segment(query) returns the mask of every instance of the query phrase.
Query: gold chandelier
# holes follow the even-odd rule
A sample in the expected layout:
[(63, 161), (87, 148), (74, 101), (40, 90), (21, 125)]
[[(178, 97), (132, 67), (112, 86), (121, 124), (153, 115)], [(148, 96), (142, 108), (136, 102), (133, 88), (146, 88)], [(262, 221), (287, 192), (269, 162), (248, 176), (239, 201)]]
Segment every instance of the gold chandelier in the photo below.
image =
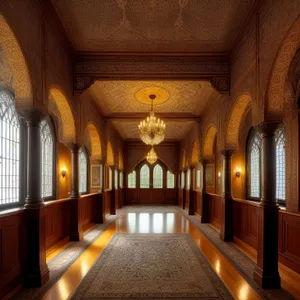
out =
[(153, 164), (157, 161), (157, 155), (155, 151), (154, 150), (153, 146), (152, 146), (150, 151), (147, 154), (146, 159), (148, 162), (148, 163), (152, 165)]
[(151, 100), (151, 105), (150, 116), (145, 120), (141, 121), (139, 125), (138, 126), (141, 140), (146, 144), (151, 146), (156, 145), (162, 142), (164, 139), (166, 128), (166, 126), (163, 120), (161, 120), (154, 115), (153, 106), (153, 101), (156, 97), (156, 95), (152, 94), (148, 96)]

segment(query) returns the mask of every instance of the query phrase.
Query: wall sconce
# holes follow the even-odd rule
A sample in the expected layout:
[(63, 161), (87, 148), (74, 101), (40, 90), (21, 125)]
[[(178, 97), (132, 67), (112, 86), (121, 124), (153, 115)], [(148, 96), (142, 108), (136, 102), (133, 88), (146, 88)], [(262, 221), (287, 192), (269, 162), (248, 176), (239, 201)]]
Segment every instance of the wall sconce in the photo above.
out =
[(61, 177), (64, 178), (65, 178), (66, 174), (67, 174), (67, 172), (66, 168), (63, 168), (61, 171)]
[(221, 172), (218, 172), (218, 177), (220, 180), (221, 176)]
[(240, 178), (241, 174), (241, 168), (236, 167), (235, 174), (237, 178)]

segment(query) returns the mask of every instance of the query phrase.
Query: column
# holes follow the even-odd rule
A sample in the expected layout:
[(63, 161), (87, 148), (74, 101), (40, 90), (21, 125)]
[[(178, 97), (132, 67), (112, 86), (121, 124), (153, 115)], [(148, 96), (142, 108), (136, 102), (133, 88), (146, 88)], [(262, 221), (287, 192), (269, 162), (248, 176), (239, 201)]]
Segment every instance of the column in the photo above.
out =
[(92, 163), (100, 166), (100, 171), (101, 173), (99, 174), (100, 178), (100, 187), (98, 193), (96, 197), (96, 204), (95, 208), (96, 210), (95, 219), (95, 223), (100, 224), (102, 224), (104, 219), (104, 215), (103, 194), (104, 190), (103, 185), (103, 165), (104, 165), (103, 161), (99, 160), (95, 161), (92, 162)]
[(210, 215), (210, 210), (209, 205), (210, 207), (209, 199), (209, 195), (207, 194), (206, 187), (206, 168), (207, 162), (206, 160), (202, 160), (202, 196), (201, 215), (201, 223), (209, 223), (210, 219), (209, 213)]
[(232, 155), (234, 151), (231, 149), (227, 150), (225, 150), (221, 151), (221, 152), (224, 157), (224, 194), (222, 200), (222, 207), (223, 217), (220, 234), (221, 239), (228, 242), (233, 240), (234, 235), (233, 228), (233, 204), (231, 186), (231, 161)]
[(274, 134), (278, 124), (270, 123), (261, 123), (258, 127), (262, 134), (263, 143), (262, 156), (262, 198), (260, 203), (260, 207), (258, 215), (258, 237), (257, 260), (257, 264), (254, 273), (254, 280), (263, 288), (280, 288), (281, 282), (278, 270), (278, 222), (279, 208), (276, 202), (276, 151)]
[(80, 223), (79, 216), (79, 202), (80, 198), (79, 189), (79, 150), (80, 146), (77, 144), (73, 144), (69, 147), (71, 148), (72, 162), (72, 167), (71, 190), (71, 194), (70, 199), (71, 197), (70, 206), (70, 240), (73, 241), (78, 241), (82, 239), (83, 237), (83, 231)]
[(187, 174), (186, 170), (183, 170), (184, 178), (184, 184), (182, 192), (182, 209), (185, 209), (186, 203), (186, 193), (187, 183), (186, 178)]
[(35, 110), (25, 113), (25, 120), (27, 127), (27, 135), (28, 139), (27, 152), (27, 196), (25, 200), (25, 217), (27, 233), (27, 255), (24, 277), (24, 285), (27, 287), (39, 287), (45, 283), (49, 278), (49, 271), (46, 262), (45, 211), (44, 202), (41, 196), (41, 150), (40, 127), (40, 123), (43, 116), (39, 111)]

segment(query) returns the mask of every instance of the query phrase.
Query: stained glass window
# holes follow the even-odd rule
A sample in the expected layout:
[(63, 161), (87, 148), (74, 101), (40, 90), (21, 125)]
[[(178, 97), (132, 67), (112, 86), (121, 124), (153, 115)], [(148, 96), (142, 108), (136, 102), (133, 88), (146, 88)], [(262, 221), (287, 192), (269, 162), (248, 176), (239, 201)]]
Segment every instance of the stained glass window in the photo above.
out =
[(285, 201), (285, 175), (286, 177), (285, 171), (286, 167), (285, 162), (285, 133), (284, 126), (280, 126), (276, 131), (275, 133), (276, 155), (276, 199), (280, 201)]
[(201, 186), (201, 171), (202, 170), (198, 169), (196, 171), (196, 187), (198, 190)]
[(189, 189), (190, 189), (191, 185), (191, 173), (189, 168), (187, 171), (186, 181), (187, 180), (186, 184), (186, 188)]
[(171, 188), (171, 189), (175, 187), (175, 177), (173, 173), (171, 173), (168, 169), (167, 174), (167, 188)]
[(134, 171), (130, 173), (128, 175), (128, 188), (136, 188), (136, 171)]
[(185, 186), (185, 174), (182, 170), (181, 175), (181, 188), (183, 189)]
[(250, 187), (250, 197), (255, 198), (260, 198), (261, 196), (261, 157), (262, 141), (261, 137), (258, 132), (253, 131), (251, 134), (249, 141), (248, 148), (248, 156), (249, 154), (248, 161), (249, 173), (248, 173), (250, 177), (249, 179)]
[(53, 134), (48, 120), (43, 120), (40, 127), (41, 141), (41, 154), (42, 176), (42, 197), (45, 198), (49, 197), (53, 197), (53, 182), (54, 166), (53, 162), (54, 148), (54, 143)]
[(140, 170), (140, 188), (149, 188), (150, 186), (150, 173), (149, 168), (147, 164), (144, 164)]
[(163, 171), (162, 167), (159, 164), (155, 165), (155, 166), (153, 170), (153, 187), (156, 188), (163, 188)]
[(3, 90), (0, 90), (0, 205), (15, 203), (19, 202), (20, 174), (19, 175), (20, 161), (20, 125), (18, 116), (15, 109), (13, 95)]
[(79, 153), (79, 192), (82, 193), (87, 193), (87, 165), (88, 161), (86, 151), (83, 149), (81, 149)]

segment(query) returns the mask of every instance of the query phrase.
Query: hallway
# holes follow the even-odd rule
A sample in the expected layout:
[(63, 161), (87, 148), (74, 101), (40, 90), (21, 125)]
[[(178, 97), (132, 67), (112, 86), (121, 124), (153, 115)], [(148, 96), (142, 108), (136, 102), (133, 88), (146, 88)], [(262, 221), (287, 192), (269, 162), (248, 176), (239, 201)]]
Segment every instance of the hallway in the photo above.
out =
[[(195, 243), (205, 256), (214, 271), (219, 277), (235, 299), (271, 299), (269, 291), (264, 291), (252, 282), (247, 281), (241, 274), (211, 241), (192, 223), (192, 219), (198, 218), (194, 216), (189, 216), (181, 209), (175, 206), (131, 206), (120, 209), (117, 214), (117, 219), (111, 223), (111, 225), (99, 235), (62, 276), (48, 291), (41, 299), (68, 299), (73, 295), (80, 284), (100, 255), (116, 233), (125, 233), (137, 235), (142, 234), (161, 234), (188, 233)], [(49, 261), (56, 258), (58, 251), (67, 253), (70, 249), (71, 242), (69, 242), (62, 247), (58, 245), (57, 252), (53, 254), (53, 250), (47, 252), (47, 260), (51, 275), (51, 265)], [(274, 295), (280, 295), (280, 299), (292, 299), (283, 294), (276, 294), (281, 292), (275, 292)], [(285, 287), (286, 274), (281, 274), (283, 283), (283, 287)], [(296, 298), (299, 297), (299, 287), (295, 294)], [(210, 225), (200, 224), (204, 227)], [(18, 298), (25, 297), (21, 294)], [(279, 299), (277, 296), (272, 299)], [(294, 277), (295, 282), (298, 279)], [(220, 240), (221, 243), (225, 243)]]

